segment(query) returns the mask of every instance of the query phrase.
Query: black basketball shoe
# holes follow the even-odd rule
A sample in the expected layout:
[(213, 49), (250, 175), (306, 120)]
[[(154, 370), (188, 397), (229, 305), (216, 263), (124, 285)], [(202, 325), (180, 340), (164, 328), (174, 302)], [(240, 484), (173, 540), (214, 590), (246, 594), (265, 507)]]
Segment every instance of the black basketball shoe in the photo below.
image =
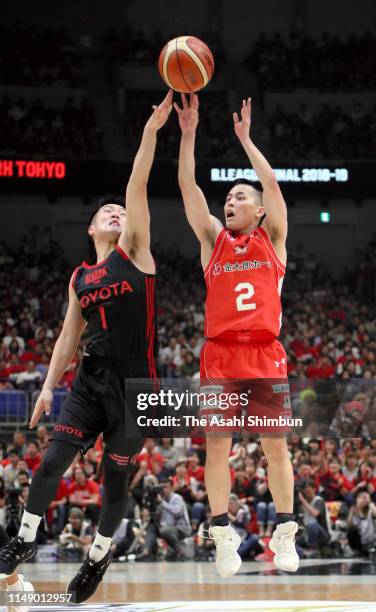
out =
[(72, 579), (67, 588), (67, 593), (72, 595), (70, 602), (73, 603), (79, 604), (87, 600), (94, 594), (106, 571), (112, 560), (112, 554), (110, 550), (108, 552), (102, 560), (98, 562), (93, 561), (89, 556), (89, 552), (86, 556), (83, 563), (75, 577)]
[(35, 556), (37, 550), (35, 541), (26, 543), (22, 537), (17, 536), (0, 549), (0, 580), (13, 574), (18, 565), (30, 559)]

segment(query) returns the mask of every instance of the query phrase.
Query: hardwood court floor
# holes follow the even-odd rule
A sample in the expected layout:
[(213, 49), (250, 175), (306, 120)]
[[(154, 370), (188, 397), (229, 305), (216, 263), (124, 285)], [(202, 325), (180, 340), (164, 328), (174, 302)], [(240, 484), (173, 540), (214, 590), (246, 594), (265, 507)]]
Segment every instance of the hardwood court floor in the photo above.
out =
[[(255, 612), (262, 610), (276, 611), (281, 609), (297, 612), (309, 610), (332, 611), (350, 610), (354, 612), (365, 610), (376, 612), (376, 565), (364, 560), (327, 560), (303, 560), (297, 574), (284, 574), (275, 570), (270, 563), (245, 562), (237, 575), (230, 579), (223, 579), (218, 575), (214, 564), (194, 562), (176, 563), (112, 563), (106, 575), (103, 584), (92, 599), (79, 607), (83, 610), (124, 610), (128, 612), (163, 610), (187, 612), (191, 610), (245, 610)], [(77, 570), (78, 564), (28, 563), (21, 568), (26, 579), (32, 582), (36, 591), (64, 591), (67, 583)], [(38, 610), (72, 610), (71, 606), (47, 607), (31, 607), (34, 612)], [(369, 602), (364, 606), (359, 603), (350, 602)], [(0, 607), (1, 612), (6, 609)]]

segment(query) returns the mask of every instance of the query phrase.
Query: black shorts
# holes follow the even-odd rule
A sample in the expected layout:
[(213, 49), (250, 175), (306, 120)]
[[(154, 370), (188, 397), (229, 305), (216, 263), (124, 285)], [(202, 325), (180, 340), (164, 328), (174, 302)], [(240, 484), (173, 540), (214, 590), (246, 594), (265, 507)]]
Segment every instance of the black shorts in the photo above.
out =
[(60, 440), (74, 444), (85, 453), (88, 449), (94, 445), (97, 438), (102, 432), (106, 450), (124, 456), (129, 446), (129, 441), (139, 440), (141, 449), (143, 442), (143, 433), (136, 423), (137, 411), (137, 394), (143, 387), (156, 384), (150, 377), (147, 363), (135, 361), (120, 365), (100, 358), (89, 356), (82, 359), (78, 372), (71, 389), (64, 402), (53, 430), (52, 440)]

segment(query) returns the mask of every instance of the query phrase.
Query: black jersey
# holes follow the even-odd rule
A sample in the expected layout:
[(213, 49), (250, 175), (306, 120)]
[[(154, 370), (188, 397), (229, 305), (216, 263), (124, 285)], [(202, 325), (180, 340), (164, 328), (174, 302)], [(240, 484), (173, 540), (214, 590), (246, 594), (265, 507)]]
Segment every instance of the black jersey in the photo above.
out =
[(155, 290), (155, 275), (144, 273), (138, 269), (120, 247), (116, 246), (107, 258), (92, 267), (84, 262), (75, 271), (72, 282), (81, 306), (83, 316), (88, 322), (88, 341), (86, 349), (89, 354), (110, 361), (128, 362), (133, 360), (147, 363), (150, 376), (156, 377), (157, 334)]

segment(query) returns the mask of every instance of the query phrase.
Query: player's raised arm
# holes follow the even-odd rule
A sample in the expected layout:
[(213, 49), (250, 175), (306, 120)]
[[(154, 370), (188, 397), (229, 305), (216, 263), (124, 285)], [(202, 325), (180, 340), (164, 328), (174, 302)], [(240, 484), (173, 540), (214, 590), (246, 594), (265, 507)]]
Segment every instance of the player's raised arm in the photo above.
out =
[(251, 119), (251, 100), (249, 97), (247, 101), (243, 100), (239, 119), (238, 113), (233, 114), (235, 133), (243, 147), (263, 187), (263, 203), (266, 214), (266, 226), (269, 234), (273, 242), (284, 243), (287, 235), (287, 208), (281, 191), (274, 173), (270, 165), (264, 156), (255, 145), (251, 139), (250, 135)]
[(180, 108), (175, 102), (174, 107), (178, 114), (180, 127), (182, 132), (180, 148), (178, 177), (180, 189), (182, 194), (186, 214), (188, 221), (201, 243), (207, 242), (213, 247), (217, 236), (221, 229), (220, 221), (211, 215), (204, 194), (196, 182), (195, 173), (195, 156), (194, 156), (196, 132), (199, 119), (198, 109), (199, 105), (198, 96), (194, 94), (190, 95), (189, 104), (184, 93), (182, 96), (182, 102), (183, 108)]
[(157, 132), (166, 122), (172, 109), (172, 98), (173, 94), (170, 90), (159, 106), (155, 106), (152, 114), (146, 124), (143, 133), (142, 140), (134, 161), (133, 167), (126, 190), (126, 204), (127, 220), (124, 235), (120, 237), (119, 244), (129, 250), (145, 246), (148, 250), (150, 246), (150, 217), (147, 198), (147, 185), (155, 153), (157, 136)]
[(59, 381), (69, 365), (75, 354), (82, 334), (86, 326), (86, 321), (82, 316), (80, 304), (74, 289), (70, 283), (69, 290), (69, 303), (62, 330), (55, 344), (46, 378), (41, 392), (36, 403), (30, 422), (30, 428), (34, 428), (43, 413), (50, 414), (52, 399), (53, 401), (53, 391), (56, 385)]

